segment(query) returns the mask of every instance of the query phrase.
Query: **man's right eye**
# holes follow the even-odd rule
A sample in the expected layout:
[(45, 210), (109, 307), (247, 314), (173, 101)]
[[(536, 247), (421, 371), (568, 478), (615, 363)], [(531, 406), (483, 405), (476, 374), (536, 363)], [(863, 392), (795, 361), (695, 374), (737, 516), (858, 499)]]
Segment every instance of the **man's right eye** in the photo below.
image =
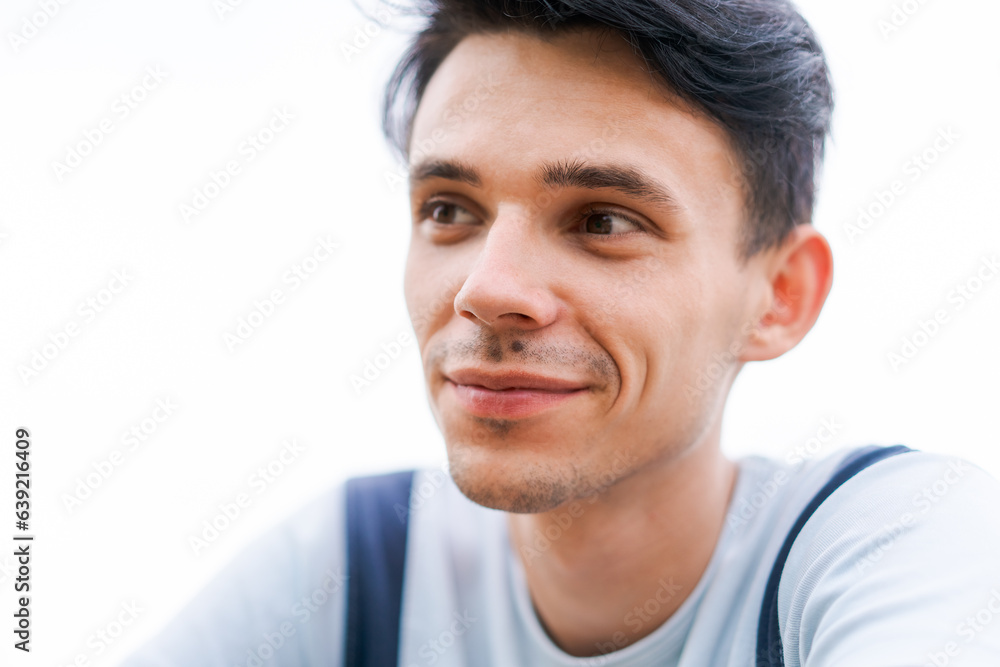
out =
[(421, 211), (421, 220), (430, 220), (437, 223), (445, 225), (460, 224), (475, 224), (476, 218), (464, 208), (456, 204), (439, 200), (437, 201), (431, 201), (424, 205)]

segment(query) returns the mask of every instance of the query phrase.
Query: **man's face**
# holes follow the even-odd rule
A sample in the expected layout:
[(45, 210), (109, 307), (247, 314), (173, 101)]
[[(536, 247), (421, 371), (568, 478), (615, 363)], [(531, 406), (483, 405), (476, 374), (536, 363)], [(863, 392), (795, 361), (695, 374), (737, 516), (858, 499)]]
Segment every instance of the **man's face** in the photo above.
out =
[(486, 506), (513, 512), (541, 512), (605, 487), (613, 479), (649, 472), (716, 436), (725, 394), (739, 366), (734, 355), (760, 302), (763, 267), (756, 258), (744, 265), (737, 256), (745, 203), (736, 159), (723, 130), (670, 100), (619, 36), (582, 32), (543, 40), (524, 34), (473, 35), (460, 42), (432, 77), (415, 117), (411, 145), (411, 206), (413, 223), (404, 290), (423, 360), (431, 408), (445, 438), (453, 480), (469, 498)]

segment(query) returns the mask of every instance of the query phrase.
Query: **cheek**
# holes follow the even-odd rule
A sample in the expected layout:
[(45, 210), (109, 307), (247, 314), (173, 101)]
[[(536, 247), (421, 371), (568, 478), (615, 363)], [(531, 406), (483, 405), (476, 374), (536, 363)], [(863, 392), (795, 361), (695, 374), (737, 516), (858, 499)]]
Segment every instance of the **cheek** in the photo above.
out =
[(660, 414), (670, 411), (668, 405), (677, 403), (676, 396), (703, 354), (704, 302), (699, 285), (681, 275), (664, 273), (663, 266), (666, 261), (650, 258), (622, 272), (615, 281), (609, 281), (599, 290), (590, 290), (577, 301), (581, 304), (578, 314), (590, 336), (610, 354), (619, 369), (621, 384), (616, 410), (625, 418), (648, 409)]
[(421, 348), (426, 340), (436, 331), (443, 327), (454, 316), (454, 300), (463, 283), (464, 279), (455, 272), (449, 270), (448, 265), (418, 248), (410, 247), (404, 274), (404, 295), (411, 322)]
[(716, 412), (733, 377), (738, 357), (733, 352), (735, 306), (720, 294), (713, 293), (711, 303), (705, 303), (702, 308), (688, 324), (689, 328), (678, 336), (684, 341), (683, 350), (669, 371), (670, 375), (669, 393), (677, 406), (695, 415), (700, 414), (706, 415)]
[(404, 272), (404, 283), (403, 288), (405, 301), (410, 319), (416, 333), (418, 341), (422, 341), (424, 328), (415, 316), (419, 309), (423, 298), (422, 293), (424, 287), (419, 280), (419, 261), (415, 259), (412, 248), (408, 254)]
[(420, 255), (419, 251), (415, 251), (411, 248), (407, 261), (404, 274), (404, 295), (410, 319), (421, 348), (426, 340), (433, 324), (434, 315), (431, 306), (433, 298), (433, 280), (428, 276), (426, 271), (427, 263)]
[(636, 360), (642, 366), (636, 371), (643, 374), (644, 392), (650, 393), (642, 400), (679, 405), (678, 396), (711, 358), (712, 351), (717, 348), (718, 328), (718, 304), (713, 302), (713, 295), (706, 291), (703, 280), (692, 274), (680, 274), (653, 282), (633, 304), (628, 321), (622, 323), (622, 330), (633, 333), (633, 352), (641, 357)]
[[(589, 321), (593, 330), (597, 332), (611, 332), (620, 331), (625, 334), (634, 336), (655, 325), (659, 310), (670, 302), (665, 296), (671, 292), (665, 284), (668, 279), (663, 275), (667, 262), (661, 258), (650, 256), (619, 268), (596, 279), (587, 280), (583, 286), (578, 283), (569, 287), (575, 294), (576, 299), (581, 305), (581, 318)], [(580, 275), (579, 269), (564, 270), (564, 275)]]

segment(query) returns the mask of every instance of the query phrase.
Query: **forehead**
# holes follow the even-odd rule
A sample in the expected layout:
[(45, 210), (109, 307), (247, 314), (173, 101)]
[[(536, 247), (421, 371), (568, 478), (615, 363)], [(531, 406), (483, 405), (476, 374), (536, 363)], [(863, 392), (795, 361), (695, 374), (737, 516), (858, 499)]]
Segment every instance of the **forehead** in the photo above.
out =
[(533, 199), (538, 196), (536, 174), (543, 165), (569, 161), (598, 166), (611, 165), (638, 172), (665, 188), (693, 222), (701, 224), (711, 234), (733, 238), (744, 213), (741, 175), (727, 132), (703, 115), (693, 112), (652, 75), (623, 38), (614, 32), (587, 30), (543, 38), (521, 32), (470, 35), (461, 41), (443, 61), (428, 84), (414, 119), (410, 148), (410, 167), (436, 160), (459, 162), (471, 166), (482, 179), (483, 187), (502, 197)]
[(723, 129), (676, 98), (646, 67), (622, 36), (612, 31), (584, 30), (543, 38), (521, 32), (470, 35), (462, 40), (441, 64), (427, 86), (414, 119), (410, 148), (411, 165), (431, 158), (454, 159), (473, 164), (488, 177), (533, 172), (536, 165), (577, 158), (590, 162), (636, 165), (669, 187), (691, 205), (718, 207), (727, 194), (738, 197), (740, 178), (728, 135)]

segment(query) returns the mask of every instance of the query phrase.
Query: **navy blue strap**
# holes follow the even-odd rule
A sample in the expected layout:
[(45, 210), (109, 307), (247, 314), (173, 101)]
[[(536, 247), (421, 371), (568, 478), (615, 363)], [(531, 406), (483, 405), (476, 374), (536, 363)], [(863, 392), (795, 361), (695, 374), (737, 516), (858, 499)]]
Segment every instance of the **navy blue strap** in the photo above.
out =
[(347, 584), (347, 623), (345, 641), (344, 667), (397, 667), (405, 554), (409, 511), (397, 512), (398, 508), (408, 508), (414, 470), (350, 479), (346, 482), (348, 579)]
[(889, 447), (868, 446), (855, 451), (844, 460), (827, 483), (812, 499), (802, 512), (789, 532), (777, 557), (767, 583), (764, 595), (758, 627), (756, 667), (780, 667), (784, 666), (783, 648), (780, 634), (778, 612), (778, 588), (783, 568), (794, 541), (806, 523), (820, 505), (839, 487), (862, 470), (883, 459), (912, 450), (902, 444)]

